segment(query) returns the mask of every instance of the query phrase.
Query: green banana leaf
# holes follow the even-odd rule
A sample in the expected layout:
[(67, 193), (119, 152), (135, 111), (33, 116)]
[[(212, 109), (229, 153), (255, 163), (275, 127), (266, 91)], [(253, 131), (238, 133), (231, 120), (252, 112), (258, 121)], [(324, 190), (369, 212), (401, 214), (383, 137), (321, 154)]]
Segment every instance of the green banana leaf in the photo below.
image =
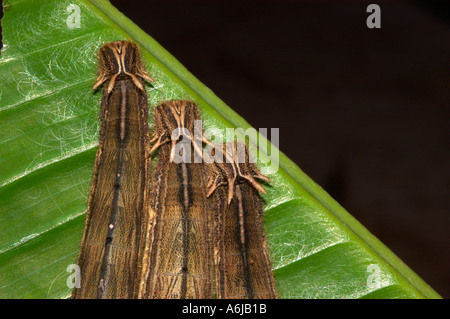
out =
[[(0, 62), (0, 298), (65, 298), (71, 294), (68, 282), (71, 271), (68, 266), (75, 263), (84, 226), (86, 205), (97, 145), (99, 124), (98, 118), (101, 93), (92, 90), (96, 75), (96, 53), (102, 43), (123, 39), (133, 41), (140, 46), (147, 69), (156, 82), (148, 88), (150, 111), (161, 101), (169, 99), (189, 99), (198, 103), (204, 123), (203, 129), (250, 128), (249, 124), (225, 104), (181, 65), (176, 59), (105, 0), (74, 0), (69, 2), (58, 0), (8, 0), (4, 2), (3, 33), (3, 46)], [(279, 153), (279, 169), (268, 176), (273, 181), (266, 186), (264, 224), (280, 298), (439, 298), (441, 297), (284, 155)], [(267, 159), (276, 164), (277, 148), (269, 143), (268, 149), (259, 148), (260, 167), (268, 166)], [(249, 146), (264, 145), (265, 138), (260, 134), (248, 137)], [(151, 115), (148, 122), (152, 128)]]

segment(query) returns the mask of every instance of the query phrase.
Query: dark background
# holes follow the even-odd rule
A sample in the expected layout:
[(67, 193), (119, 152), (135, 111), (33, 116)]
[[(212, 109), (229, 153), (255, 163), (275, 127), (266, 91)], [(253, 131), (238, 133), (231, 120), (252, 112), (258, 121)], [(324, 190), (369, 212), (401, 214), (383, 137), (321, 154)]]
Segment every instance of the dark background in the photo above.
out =
[[(113, 4), (170, 52), (200, 80), (256, 128), (280, 127), (280, 149), (296, 163), (441, 295), (450, 298), (450, 165), (449, 107), (450, 103), (450, 7), (447, 1), (274, 1), (129, 1), (111, 0)], [(381, 29), (368, 29), (366, 25), (366, 8), (371, 2), (381, 6)]]

